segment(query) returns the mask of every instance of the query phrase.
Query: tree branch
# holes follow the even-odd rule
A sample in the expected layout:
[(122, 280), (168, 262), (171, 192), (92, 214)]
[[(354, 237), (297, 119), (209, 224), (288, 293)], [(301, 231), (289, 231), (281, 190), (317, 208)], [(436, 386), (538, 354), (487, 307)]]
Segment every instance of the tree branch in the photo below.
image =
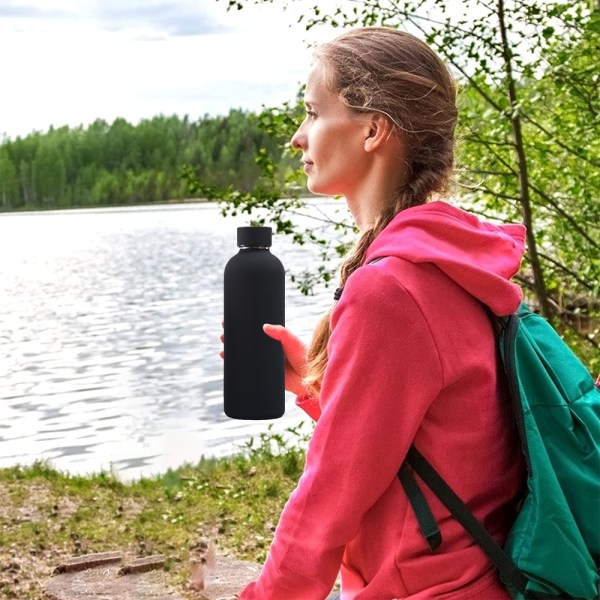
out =
[(509, 177), (514, 175), (514, 173), (503, 171), (494, 171), (479, 169), (475, 169), (466, 167), (455, 169), (459, 172), (472, 173), (479, 175), (501, 176), (505, 177)]
[[(481, 35), (477, 34), (472, 30), (467, 30), (457, 25), (452, 25), (449, 20), (444, 21), (440, 21), (436, 19), (411, 12), (409, 16), (408, 11), (400, 9), (397, 5), (397, 2), (389, 2), (393, 5), (388, 10), (391, 16), (396, 16), (400, 15), (409, 20), (413, 17), (425, 22), (440, 26), (445, 28), (454, 30), (472, 38), (475, 38), (489, 45), (497, 51), (501, 52), (501, 46), (498, 44), (490, 44), (490, 40)], [(369, 3), (362, 0), (348, 0), (357, 4), (365, 5)], [(428, 34), (425, 29), (413, 22), (413, 25), (417, 26), (424, 34)], [(376, 6), (370, 5), (376, 8), (382, 8), (377, 2)], [(492, 12), (488, 6), (485, 7)], [(480, 0), (480, 4), (484, 4)]]
[(513, 202), (518, 204), (521, 200), (519, 198), (515, 197), (488, 189), (480, 186), (464, 184), (465, 183), (458, 182), (458, 185), (461, 187), (471, 191), (477, 191), (488, 194), (501, 199), (505, 200), (509, 200)]
[(575, 219), (570, 215), (555, 201), (546, 193), (530, 182), (529, 186), (532, 191), (542, 198), (555, 209), (555, 211), (571, 224), (574, 230), (578, 232), (593, 248), (600, 249), (600, 245), (588, 235), (586, 231), (582, 229)]
[(578, 274), (553, 258), (544, 253), (539, 252), (539, 256), (549, 263), (553, 264), (556, 268), (572, 277), (581, 285), (585, 288), (594, 293), (594, 286), (585, 280), (579, 277)]
[(548, 136), (549, 139), (568, 152), (576, 156), (582, 160), (596, 167), (600, 167), (600, 161), (596, 161), (585, 156), (575, 149), (565, 144), (558, 139), (550, 132), (546, 128), (530, 117), (525, 112), (521, 112), (521, 117)]
[(516, 177), (518, 174), (516, 170), (512, 165), (505, 160), (502, 156), (497, 153), (493, 147), (491, 147), (495, 144), (488, 144), (488, 140), (484, 138), (475, 130), (470, 127), (468, 128), (475, 137), (479, 139), (482, 144), (486, 146), (492, 155), (503, 165), (507, 168), (512, 175)]
[(515, 145), (515, 152), (517, 161), (520, 198), (519, 199), (524, 224), (526, 228), (527, 245), (533, 271), (536, 294), (541, 307), (542, 314), (547, 318), (551, 317), (552, 313), (548, 300), (548, 295), (543, 270), (538, 258), (537, 244), (534, 231), (531, 202), (529, 194), (529, 187), (528, 164), (522, 132), (521, 121), (517, 110), (518, 102), (515, 79), (512, 72), (513, 52), (508, 37), (504, 8), (504, 0), (497, 0), (497, 14), (502, 44), (502, 53), (506, 77), (507, 89), (511, 110), (511, 122)]
[[(485, 140), (486, 145), (493, 145), (514, 148), (515, 144), (511, 141), (505, 142), (485, 139), (480, 136), (478, 137), (479, 141), (484, 142)], [(463, 139), (469, 140), (471, 136), (467, 135), (466, 134)]]
[[(493, 107), (499, 112), (503, 112), (502, 107), (491, 98), (475, 81), (471, 76), (467, 74), (463, 68), (452, 58), (447, 55), (442, 48), (440, 48), (449, 63), (457, 69), (466, 79), (475, 90)], [(413, 20), (412, 16), (407, 15), (406, 13), (402, 13), (408, 21), (417, 28), (425, 35), (427, 35), (426, 30)]]

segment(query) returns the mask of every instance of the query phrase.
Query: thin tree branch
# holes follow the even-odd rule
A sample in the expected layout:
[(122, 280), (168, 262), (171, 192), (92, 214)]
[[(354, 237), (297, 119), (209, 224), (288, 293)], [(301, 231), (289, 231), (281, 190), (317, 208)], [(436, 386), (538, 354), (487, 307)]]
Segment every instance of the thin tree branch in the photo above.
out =
[(499, 216), (496, 214), (490, 214), (484, 211), (480, 210), (475, 207), (469, 207), (469, 212), (482, 217), (489, 221), (493, 221), (495, 220), (505, 224), (511, 224), (514, 222), (512, 219)]
[(572, 76), (572, 71), (570, 71), (564, 77), (565, 82), (569, 85), (575, 94), (580, 98), (594, 118), (598, 117), (598, 112), (592, 104), (592, 98), (595, 97), (593, 93), (586, 90), (585, 85), (582, 87), (578, 86), (579, 82), (576, 78)]
[(582, 229), (575, 219), (570, 215), (555, 201), (546, 193), (530, 182), (529, 186), (532, 191), (542, 198), (555, 209), (557, 213), (561, 215), (565, 220), (569, 222), (574, 230), (582, 236), (593, 248), (600, 249), (600, 245), (588, 235), (586, 231)]
[(500, 176), (504, 176), (504, 177), (513, 175), (513, 173), (504, 171), (494, 171), (464, 167), (456, 169), (457, 172), (471, 173), (479, 175)]
[(491, 190), (490, 189), (475, 185), (470, 185), (459, 182), (458, 183), (459, 186), (470, 191), (475, 191), (485, 193), (504, 200), (509, 200), (514, 202), (518, 204), (521, 200), (519, 198)]
[(483, 144), (498, 161), (506, 167), (513, 176), (518, 176), (517, 172), (511, 164), (507, 162), (504, 158), (495, 151), (492, 144), (488, 144), (488, 140), (484, 138), (475, 130), (470, 127), (468, 128), (474, 136)]
[[(401, 10), (391, 2), (392, 7), (387, 9), (392, 16), (396, 16), (401, 15), (409, 20), (413, 17), (429, 23), (457, 31), (463, 34), (479, 40), (489, 45), (497, 51), (501, 51), (501, 46), (498, 44), (490, 44), (490, 41), (481, 35), (479, 35), (470, 30), (465, 29), (457, 25), (453, 25), (448, 21), (441, 21), (425, 16), (412, 13), (409, 15), (405, 10)], [(347, 0), (350, 2), (363, 5), (368, 3), (363, 0)], [(420, 26), (413, 22), (413, 25), (417, 26), (425, 35), (428, 32)], [(372, 8), (382, 8), (377, 2)], [(485, 7), (492, 12), (494, 12), (487, 6)], [(480, 0), (480, 4), (484, 4)]]
[[(600, 246), (586, 233), (572, 216), (565, 212), (555, 200), (554, 200), (546, 193), (535, 185), (528, 178), (528, 187), (540, 197), (542, 198), (555, 209), (557, 213), (570, 223), (573, 229), (579, 233), (593, 248), (600, 248)], [(517, 173), (515, 169), (493, 150), (485, 139), (478, 135), (478, 134), (475, 130), (471, 130), (474, 136), (481, 141), (500, 162), (509, 169), (510, 174), (516, 177)]]
[[(485, 141), (486, 145), (492, 145), (504, 147), (509, 147), (514, 148), (515, 145), (514, 142), (510, 141), (507, 142), (485, 139), (479, 135), (478, 139), (483, 142)], [(467, 135), (462, 138), (468, 140), (469, 140), (471, 136)]]
[(558, 269), (563, 272), (575, 279), (580, 285), (592, 292), (594, 291), (594, 286), (585, 280), (578, 276), (578, 274), (553, 258), (546, 254), (540, 252), (538, 255), (546, 261), (552, 264)]
[[(502, 107), (491, 98), (475, 81), (472, 76), (468, 75), (464, 69), (453, 59), (449, 57), (444, 53), (448, 62), (458, 70), (467, 80), (474, 89), (492, 106), (499, 112), (503, 112)], [(412, 16), (403, 13), (408, 22), (409, 22), (421, 31), (425, 35), (427, 35), (426, 30), (413, 20)], [(414, 16), (418, 18), (418, 15)]]
[(521, 117), (547, 135), (549, 139), (568, 152), (574, 155), (595, 167), (600, 167), (600, 161), (596, 161), (585, 156), (575, 149), (563, 143), (544, 127), (524, 112), (521, 112)]

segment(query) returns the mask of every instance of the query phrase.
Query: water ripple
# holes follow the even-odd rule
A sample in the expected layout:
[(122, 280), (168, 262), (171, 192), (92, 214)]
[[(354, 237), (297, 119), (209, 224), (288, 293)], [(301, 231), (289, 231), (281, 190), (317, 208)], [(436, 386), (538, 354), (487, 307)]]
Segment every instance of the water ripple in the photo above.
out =
[[(0, 320), (0, 467), (46, 458), (59, 469), (80, 473), (110, 469), (126, 478), (155, 473), (209, 456), (225, 456), (243, 447), (245, 441), (266, 431), (270, 423), (277, 432), (306, 419), (287, 393), (285, 417), (273, 421), (238, 421), (227, 418), (222, 411), (222, 362), (219, 357), (223, 300), (222, 291), (224, 265), (237, 250), (235, 245), (236, 227), (248, 224), (241, 218), (222, 218), (217, 207), (206, 205), (184, 205), (130, 209), (99, 209), (0, 215), (0, 293), (3, 309)], [(331, 302), (331, 290), (319, 289), (314, 297), (302, 296), (288, 279), (286, 293), (286, 325), (307, 342), (317, 319)], [(274, 236), (273, 253), (280, 258), (288, 272), (297, 272), (318, 263), (317, 250), (296, 246), (283, 236)], [(321, 211), (334, 204), (321, 203)]]

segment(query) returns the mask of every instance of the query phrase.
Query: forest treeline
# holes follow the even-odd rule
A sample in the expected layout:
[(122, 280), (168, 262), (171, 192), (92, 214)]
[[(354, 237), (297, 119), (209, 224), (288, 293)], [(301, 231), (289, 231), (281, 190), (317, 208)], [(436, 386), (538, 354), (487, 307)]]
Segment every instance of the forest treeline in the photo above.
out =
[(186, 167), (205, 183), (222, 188), (232, 186), (242, 190), (252, 190), (260, 180), (260, 168), (255, 160), (262, 147), (276, 163), (281, 160), (281, 150), (275, 141), (260, 127), (253, 113), (233, 109), (226, 116), (209, 116), (193, 121), (186, 117), (160, 115), (134, 125), (122, 118), (115, 119), (112, 123), (99, 119), (88, 126), (51, 128), (45, 133), (38, 132), (0, 142), (0, 210), (36, 209), (147, 203), (198, 196), (201, 192), (191, 192), (182, 171)]

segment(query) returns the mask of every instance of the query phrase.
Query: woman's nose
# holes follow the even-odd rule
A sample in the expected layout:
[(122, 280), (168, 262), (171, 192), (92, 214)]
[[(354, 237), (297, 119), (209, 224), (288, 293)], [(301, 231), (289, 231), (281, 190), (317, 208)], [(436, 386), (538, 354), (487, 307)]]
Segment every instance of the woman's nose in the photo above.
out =
[(294, 149), (299, 150), (303, 149), (304, 139), (304, 137), (301, 132), (302, 127), (299, 127), (298, 129), (292, 137), (290, 143), (291, 147)]

